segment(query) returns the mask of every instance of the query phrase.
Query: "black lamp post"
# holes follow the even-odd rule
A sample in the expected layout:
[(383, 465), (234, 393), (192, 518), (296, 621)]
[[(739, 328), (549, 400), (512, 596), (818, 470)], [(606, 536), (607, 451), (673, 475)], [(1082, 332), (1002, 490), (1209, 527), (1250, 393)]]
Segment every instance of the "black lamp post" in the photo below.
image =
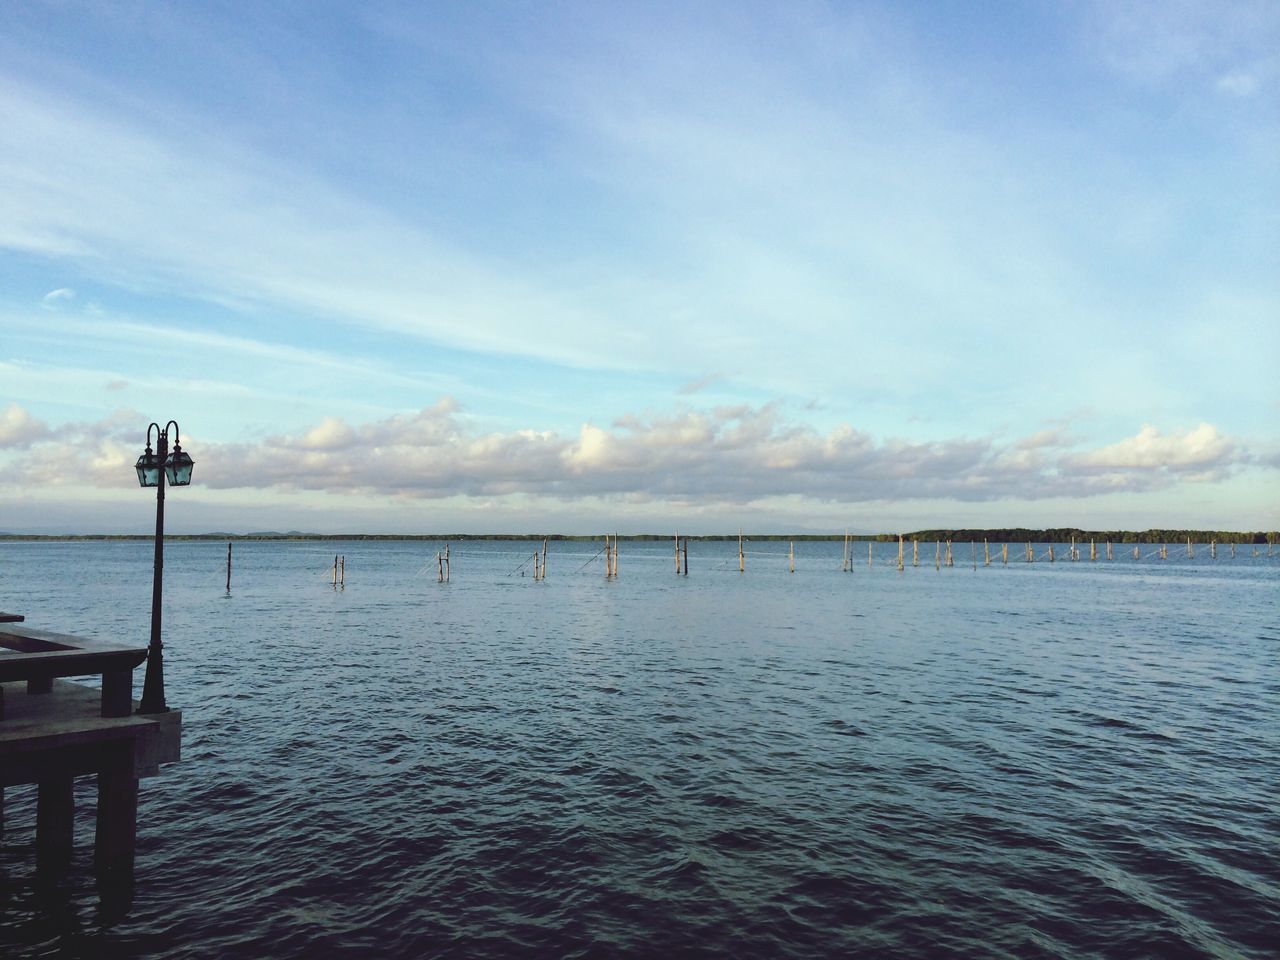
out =
[[(178, 424), (171, 420), (162, 428), (154, 422), (149, 425), (145, 452), (137, 460), (136, 469), (140, 486), (157, 488), (157, 502), (151, 628), (143, 692), (138, 712), (143, 714), (168, 712), (165, 700), (161, 635), (161, 597), (162, 593), (164, 504), (166, 483), (175, 486), (190, 485), (193, 462), (189, 455), (180, 449)], [(174, 431), (174, 448), (171, 454), (168, 449), (168, 430), (171, 426)], [(156, 451), (152, 452), (151, 439), (152, 428), (157, 432)]]

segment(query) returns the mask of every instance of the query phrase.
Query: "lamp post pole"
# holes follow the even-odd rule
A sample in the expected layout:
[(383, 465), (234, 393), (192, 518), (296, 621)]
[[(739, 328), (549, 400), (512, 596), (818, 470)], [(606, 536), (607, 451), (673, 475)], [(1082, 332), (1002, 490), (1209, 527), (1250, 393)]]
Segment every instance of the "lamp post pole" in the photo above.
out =
[[(164, 528), (164, 508), (166, 479), (164, 467), (168, 454), (167, 428), (161, 431), (156, 423), (151, 425), (157, 428), (158, 437), (156, 455), (162, 468), (158, 471), (153, 583), (150, 635), (142, 696), (138, 711), (142, 714), (163, 713), (169, 711), (165, 701), (161, 634)], [(148, 441), (151, 436), (148, 428)]]
[[(162, 428), (154, 422), (148, 426), (146, 450), (139, 458), (135, 466), (140, 486), (157, 488), (157, 498), (151, 626), (143, 693), (138, 712), (144, 714), (163, 713), (169, 711), (165, 701), (161, 636), (164, 527), (164, 506), (166, 482), (174, 486), (190, 485), (193, 461), (181, 448), (178, 423), (171, 420)], [(168, 431), (171, 426), (174, 432), (174, 451), (169, 452)], [(156, 432), (156, 452), (151, 451), (151, 430)]]

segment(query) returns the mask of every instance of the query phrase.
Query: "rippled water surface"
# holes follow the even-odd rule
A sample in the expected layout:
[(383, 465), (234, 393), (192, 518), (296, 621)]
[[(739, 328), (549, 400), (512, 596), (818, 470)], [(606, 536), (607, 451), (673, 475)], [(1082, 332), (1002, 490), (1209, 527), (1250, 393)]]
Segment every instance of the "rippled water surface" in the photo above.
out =
[[(168, 703), (184, 711), (183, 761), (141, 785), (137, 891), (123, 920), (102, 913), (92, 874), (93, 781), (78, 782), (77, 856), (71, 875), (52, 892), (34, 882), (34, 790), (9, 787), (0, 856), (0, 955), (217, 957), (538, 956), (1273, 957), (1280, 939), (1280, 559), (1171, 548), (1169, 558), (1068, 563), (995, 563), (987, 569), (962, 547), (953, 568), (934, 569), (931, 543), (918, 569), (896, 570), (896, 543), (843, 573), (840, 543), (801, 543), (792, 575), (781, 543), (752, 544), (741, 576), (734, 543), (692, 543), (689, 578), (676, 578), (670, 545), (623, 543), (617, 581), (606, 582), (597, 544), (551, 543), (546, 581), (534, 582), (527, 543), (454, 543), (451, 583), (437, 584), (433, 543), (237, 543), (232, 597), (224, 597), (225, 543), (169, 543), (166, 554), (165, 632)], [(0, 543), (0, 608), (26, 613), (29, 627), (146, 643), (151, 551), (148, 543)], [(334, 552), (345, 555), (346, 589), (328, 584)]]

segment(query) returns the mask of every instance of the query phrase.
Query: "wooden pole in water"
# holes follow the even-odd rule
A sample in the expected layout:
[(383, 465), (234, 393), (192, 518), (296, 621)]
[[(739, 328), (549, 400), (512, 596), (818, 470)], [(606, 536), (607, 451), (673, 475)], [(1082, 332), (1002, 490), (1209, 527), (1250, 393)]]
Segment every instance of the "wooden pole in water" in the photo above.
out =
[(1211, 559), (1217, 559), (1216, 540), (1211, 540)]
[(990, 562), (989, 544), (987, 538), (984, 538), (984, 566), (990, 566), (991, 560)]
[(546, 538), (544, 538), (542, 546), (542, 576), (545, 580), (546, 569), (547, 549), (548, 542)]
[(226, 581), (226, 594), (229, 596), (231, 592), (232, 563), (232, 544), (229, 542), (227, 546)]
[(900, 572), (904, 570), (904, 539), (902, 534), (899, 534), (898, 545), (898, 554), (897, 567)]
[(336, 589), (338, 584), (338, 556), (335, 554), (333, 565), (332, 583), (334, 588)]
[(1054, 549), (1053, 550), (1054, 545), (1051, 541), (1048, 546), (1048, 559), (1050, 563), (1055, 562)]
[(688, 575), (688, 537), (684, 538), (683, 551), (683, 575), (687, 577)]
[(1002, 544), (1002, 563), (1007, 566), (1008, 563), (1008, 542)]
[(941, 563), (941, 542), (936, 540), (935, 543), (935, 569), (940, 571)]
[(868, 568), (871, 568), (873, 564), (872, 547), (873, 541), (868, 541), (868, 547), (867, 564)]
[(1194, 554), (1192, 542), (1190, 536), (1187, 539), (1187, 554), (1188, 558), (1193, 558)]
[(615, 530), (614, 539), (613, 564), (613, 575), (615, 579), (618, 577), (618, 564), (619, 560), (618, 541), (618, 535)]
[(913, 567), (919, 567), (918, 546), (918, 540), (913, 539)]
[(1236, 555), (1236, 546), (1235, 542), (1231, 542), (1231, 559), (1235, 559)]
[(1136, 561), (1141, 559), (1140, 548), (1135, 545), (1132, 552), (1132, 559)]
[(681, 560), (680, 539), (677, 529), (674, 539), (675, 561), (675, 571), (677, 575), (680, 575), (681, 565)]
[(851, 561), (849, 535), (848, 529), (846, 528), (844, 539), (844, 551), (842, 565), (842, 570), (848, 573), (851, 569)]
[(1109, 539), (1106, 543), (1106, 559), (1111, 562), (1114, 559), (1113, 554), (1113, 544)]
[[(444, 581), (443, 552), (438, 550), (437, 554), (438, 576), (438, 583), (443, 583)], [(535, 570), (535, 579), (536, 577), (536, 568)]]
[(739, 551), (740, 573), (745, 573), (745, 553), (742, 529), (740, 527), (739, 538)]
[(449, 583), (450, 577), (450, 545), (446, 542), (444, 554), (445, 577), (445, 581)]
[(977, 563), (976, 556), (976, 542), (971, 539), (971, 553), (972, 569), (976, 572)]
[(607, 580), (612, 577), (612, 563), (610, 542), (609, 535), (605, 534), (605, 545), (604, 549), (605, 555), (605, 574)]
[(345, 588), (345, 555), (341, 555), (339, 566), (339, 586)]
[(1026, 545), (1025, 562), (1030, 563), (1034, 562), (1033, 548), (1032, 544), (1029, 540)]
[(795, 570), (794, 545), (794, 540), (790, 541), (789, 564), (789, 572), (794, 574)]
[(952, 547), (952, 542), (950, 539), (946, 541), (946, 550), (945, 565), (952, 568), (954, 565)]

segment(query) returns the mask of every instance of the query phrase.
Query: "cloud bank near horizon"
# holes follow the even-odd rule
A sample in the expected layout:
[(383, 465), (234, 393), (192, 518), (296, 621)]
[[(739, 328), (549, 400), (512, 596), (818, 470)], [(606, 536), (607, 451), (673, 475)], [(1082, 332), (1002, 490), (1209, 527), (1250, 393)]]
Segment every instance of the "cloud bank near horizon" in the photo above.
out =
[[(839, 505), (889, 500), (1024, 501), (1168, 489), (1174, 485), (1218, 482), (1259, 461), (1239, 441), (1206, 422), (1191, 428), (1163, 430), (1146, 423), (1132, 436), (1085, 450), (1061, 427), (1014, 439), (958, 437), (918, 443), (877, 437), (846, 424), (826, 432), (786, 421), (775, 405), (714, 407), (622, 416), (605, 426), (584, 422), (576, 436), (532, 428), (482, 434), (471, 429), (456, 402), (448, 396), (414, 413), (357, 423), (332, 415), (299, 432), (275, 435), (253, 443), (202, 442), (189, 436), (185, 445), (197, 462), (197, 483), (214, 491), (273, 490), (401, 499), (545, 497), (565, 501), (590, 498), (666, 504), (749, 504), (784, 496)], [(15, 403), (0, 413), (0, 454), (8, 463), (4, 484), (18, 487), (75, 481), (108, 490), (132, 485), (141, 417), (121, 410), (100, 421), (62, 424), (55, 431)]]

